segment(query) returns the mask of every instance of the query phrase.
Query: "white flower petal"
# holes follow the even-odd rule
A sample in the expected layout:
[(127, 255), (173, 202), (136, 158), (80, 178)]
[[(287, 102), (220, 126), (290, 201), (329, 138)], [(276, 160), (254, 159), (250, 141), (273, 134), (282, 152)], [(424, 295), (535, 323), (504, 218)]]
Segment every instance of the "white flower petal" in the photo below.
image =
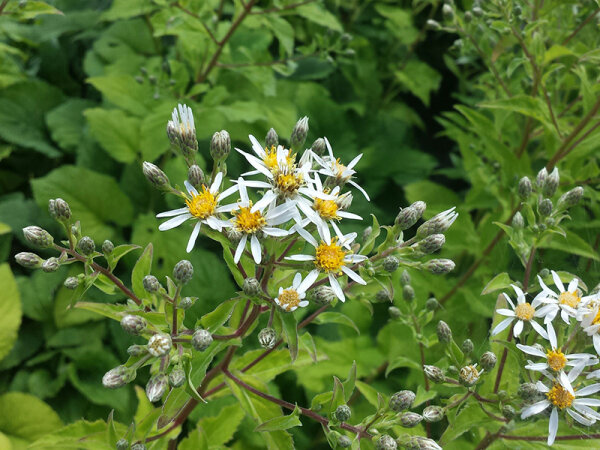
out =
[(523, 409), (521, 415), (521, 419), (525, 419), (533, 415), (538, 414), (546, 409), (551, 405), (550, 401), (546, 400), (541, 401), (533, 404)]
[(194, 216), (188, 213), (182, 215), (174, 217), (159, 225), (159, 229), (160, 231), (164, 231), (169, 230), (176, 227), (180, 225), (188, 219)]
[(546, 358), (546, 354), (542, 351), (535, 347), (530, 346), (521, 344), (517, 344), (517, 348), (518, 348), (525, 353), (535, 356)]
[(567, 409), (567, 413), (576, 420), (576, 421), (585, 426), (590, 426), (594, 424), (596, 420), (585, 417), (582, 415), (571, 409)]
[(194, 227), (190, 236), (186, 250), (188, 254), (189, 253), (191, 252), (195, 245), (196, 240), (198, 236), (201, 227), (201, 223), (199, 220)]
[(239, 190), (239, 186), (236, 184), (234, 184), (222, 192), (217, 196), (217, 200), (221, 200), (225, 198), (226, 198)]
[(307, 291), (310, 287), (316, 280), (317, 279), (319, 274), (318, 270), (315, 269), (310, 272), (307, 275), (297, 289), (298, 294), (299, 293), (303, 293)]
[(318, 243), (317, 242), (311, 234), (303, 228), (296, 224), (293, 228), (301, 237), (312, 245), (316, 248), (318, 247)]
[(552, 348), (555, 349), (558, 347), (556, 334), (553, 326), (550, 322), (549, 324), (548, 322), (547, 327), (548, 338)]
[(570, 292), (572, 293), (576, 291), (578, 286), (578, 281), (580, 281), (576, 278), (573, 278), (569, 284), (568, 287), (568, 292)]
[(553, 444), (557, 433), (558, 427), (558, 413), (556, 408), (553, 408), (552, 412), (550, 416), (549, 425), (549, 433), (547, 443), (549, 446)]
[(183, 208), (176, 209), (163, 212), (156, 215), (157, 218), (171, 217), (177, 215), (189, 213), (189, 209), (187, 207), (183, 207)]
[(341, 269), (346, 275), (354, 281), (358, 283), (358, 284), (365, 285), (367, 284), (367, 282), (355, 272), (349, 268), (345, 266), (342, 266)]
[(240, 240), (236, 249), (236, 251), (234, 257), (234, 262), (237, 264), (240, 260), (241, 256), (243, 252), (244, 251), (248, 236), (244, 234)]
[(356, 214), (345, 211), (338, 211), (337, 214), (340, 217), (348, 219), (358, 220), (362, 220), (364, 219), (360, 216)]
[(559, 292), (565, 292), (565, 289), (563, 284), (559, 276), (555, 271), (551, 271), (552, 277), (556, 287), (559, 289)]
[(252, 144), (252, 148), (253, 150), (260, 158), (264, 158), (266, 155), (266, 153), (263, 147), (253, 135), (249, 135), (249, 138)]
[(351, 160), (351, 161), (346, 167), (347, 169), (351, 169), (359, 162), (363, 155), (362, 153), (361, 153)]
[(505, 319), (501, 322), (492, 330), (491, 335), (492, 336), (496, 336), (494, 335), (498, 334), (504, 330), (511, 324), (514, 319), (514, 317), (510, 317), (510, 318)]
[(532, 320), (529, 322), (536, 332), (541, 335), (544, 339), (548, 339), (548, 335), (545, 329), (535, 321)]
[(356, 188), (363, 194), (367, 201), (370, 201), (370, 198), (366, 191), (360, 186), (358, 184), (351, 180), (350, 180), (347, 182)]
[(218, 172), (215, 177), (215, 179), (209, 190), (212, 194), (215, 194), (219, 190), (222, 180), (223, 176), (223, 172)]
[(197, 190), (194, 186), (191, 185), (187, 179), (186, 181), (185, 179), (184, 184), (187, 190), (190, 194), (199, 195), (198, 191)]
[(501, 309), (497, 309), (496, 312), (497, 313), (504, 316), (511, 317), (515, 317), (515, 312), (512, 310), (504, 308), (499, 308)]
[(337, 280), (334, 275), (330, 274), (329, 273), (328, 278), (330, 282), (330, 285), (334, 292), (337, 298), (343, 302), (345, 302), (345, 296), (338, 281)]
[(578, 397), (588, 396), (596, 393), (600, 391), (600, 383), (596, 383), (591, 385), (590, 385), (576, 391), (575, 395)]
[(253, 257), (256, 264), (260, 264), (261, 260), (261, 255), (262, 251), (259, 240), (258, 239), (255, 235), (252, 235), (251, 240), (251, 252)]
[(524, 324), (522, 320), (518, 320), (513, 329), (513, 333), (515, 337), (519, 337), (523, 329)]

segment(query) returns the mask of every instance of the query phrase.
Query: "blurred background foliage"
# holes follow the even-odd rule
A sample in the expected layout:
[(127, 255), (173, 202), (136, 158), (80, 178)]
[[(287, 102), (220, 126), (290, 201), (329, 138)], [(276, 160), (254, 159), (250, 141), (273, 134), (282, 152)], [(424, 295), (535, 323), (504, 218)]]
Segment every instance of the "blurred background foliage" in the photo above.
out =
[[(47, 2), (10, 0), (1, 3), (0, 28), (0, 282), (3, 313), (0, 318), (0, 393), (0, 405), (47, 403), (52, 409), (39, 424), (44, 429), (26, 436), (10, 434), (15, 425), (0, 422), (0, 431), (25, 442), (75, 419), (105, 419), (113, 408), (120, 423), (130, 422), (139, 404), (133, 387), (110, 392), (101, 386), (101, 375), (124, 359), (132, 339), (117, 325), (85, 311), (67, 309), (71, 295), (61, 284), (70, 273), (66, 267), (52, 274), (26, 272), (14, 264), (11, 255), (27, 249), (20, 229), (34, 223), (59, 234), (46, 209), (49, 198), (67, 199), (85, 234), (100, 242), (154, 244), (155, 275), (163, 278), (184, 255), (188, 230), (182, 228), (161, 235), (155, 213), (178, 206), (152, 189), (141, 172), (141, 161), (155, 161), (176, 184), (186, 179), (186, 166), (172, 153), (164, 128), (176, 103), (186, 102), (194, 112), (201, 156), (209, 162), (209, 139), (216, 130), (227, 129), (236, 147), (249, 149), (248, 133), (262, 138), (271, 126), (286, 140), (299, 116), (309, 116), (309, 142), (326, 135), (343, 162), (362, 152), (357, 178), (371, 196), (371, 203), (356, 195), (354, 210), (366, 219), (373, 212), (382, 224), (392, 222), (400, 207), (421, 199), (428, 203), (426, 218), (456, 204), (461, 215), (448, 234), (443, 256), (458, 262), (454, 275), (443, 278), (412, 272), (419, 307), (433, 294), (444, 304), (438, 315), (452, 325), (458, 338), (470, 337), (482, 353), (495, 298), (480, 294), (489, 279), (503, 271), (521, 279), (522, 267), (494, 222), (508, 220), (518, 203), (516, 188), (519, 177), (532, 176), (560, 150), (578, 144), (568, 158), (560, 158), (561, 193), (580, 183), (586, 185), (586, 207), (575, 210), (566, 241), (557, 240), (537, 256), (548, 268), (570, 270), (591, 282), (598, 274), (598, 177), (596, 128), (564, 143), (582, 119), (598, 110), (598, 23), (588, 18), (598, 4), (572, 1), (490, 2), (483, 7), (464, 0), (453, 17), (443, 16), (441, 0), (394, 1), (194, 0), (58, 0)], [(319, 349), (329, 359), (281, 374), (268, 386), (287, 400), (307, 405), (314, 394), (330, 389), (331, 374), (344, 378), (356, 359), (358, 376), (383, 393), (422, 383), (417, 346), (406, 344), (420, 337), (404, 324), (388, 321), (387, 304), (374, 304), (372, 319), (361, 302), (339, 305), (362, 333), (341, 325), (310, 326)], [(191, 318), (208, 312), (236, 290), (216, 245), (206, 239), (189, 256), (196, 273), (186, 292), (199, 297)], [(292, 430), (298, 449), (324, 443), (315, 425), (307, 422), (303, 432)], [(194, 411), (193, 418), (217, 416), (232, 399), (220, 398)], [(263, 446), (252, 434), (253, 424), (238, 418), (245, 449)], [(247, 170), (234, 154), (228, 160), (229, 176)], [(118, 274), (126, 279), (137, 255), (126, 256)], [(429, 364), (442, 357), (435, 341), (427, 342)], [(88, 299), (103, 302), (115, 300), (96, 290), (88, 292)], [(369, 404), (361, 399), (355, 406), (368, 412)], [(402, 304), (400, 288), (393, 301)]]

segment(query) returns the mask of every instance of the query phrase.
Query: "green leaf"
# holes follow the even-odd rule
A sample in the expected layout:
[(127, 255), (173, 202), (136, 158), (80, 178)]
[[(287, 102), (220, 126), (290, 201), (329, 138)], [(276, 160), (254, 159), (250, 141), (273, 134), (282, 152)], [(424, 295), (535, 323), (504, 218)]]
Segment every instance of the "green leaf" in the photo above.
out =
[(114, 178), (81, 167), (69, 166), (62, 166), (43, 177), (31, 181), (32, 190), (37, 203), (43, 210), (47, 209), (49, 199), (60, 197), (69, 203), (73, 216), (82, 223), (86, 234), (108, 238), (114, 237), (114, 232), (110, 223), (115, 223), (122, 226), (129, 225), (133, 219), (133, 207), (128, 197), (122, 192)]
[(0, 315), (0, 360), (7, 356), (16, 341), (19, 328), (21, 321), (21, 301), (17, 285), (8, 264), (2, 264), (0, 267), (0, 286), (2, 286), (2, 294), (0, 297), (0, 310), (3, 312)]
[[(114, 445), (109, 444), (106, 438), (106, 423), (101, 420), (92, 422), (80, 420), (57, 430), (53, 429), (47, 434), (37, 440), (27, 448), (37, 449), (52, 450), (79, 449), (84, 448), (87, 450), (114, 450)], [(119, 423), (115, 423), (116, 433), (121, 436), (126, 434), (126, 430), (125, 426)]]
[(484, 288), (481, 294), (485, 295), (492, 292), (508, 288), (512, 283), (509, 274), (504, 272), (497, 275), (491, 280), (487, 284)]
[(158, 8), (155, 2), (151, 0), (114, 0), (109, 9), (102, 14), (101, 19), (107, 21), (115, 21), (119, 19), (126, 19), (149, 13)]
[(220, 304), (216, 309), (209, 313), (203, 316), (200, 321), (203, 327), (210, 332), (213, 333), (225, 323), (231, 316), (232, 312), (239, 300), (237, 299), (230, 299)]
[(286, 416), (277, 417), (269, 420), (263, 423), (256, 427), (254, 431), (261, 432), (268, 432), (282, 430), (286, 430), (293, 427), (302, 426), (302, 424), (299, 418), (300, 414), (300, 410), (297, 405), (296, 406), (292, 413)]
[(334, 376), (333, 379), (333, 389), (330, 403), (329, 408), (329, 412), (330, 418), (337, 407), (346, 403), (344, 392), (344, 387), (338, 377)]
[(348, 402), (353, 393), (355, 387), (357, 366), (354, 360), (350, 369), (349, 374), (346, 380), (342, 384), (344, 389), (345, 397), (345, 401)]
[(192, 368), (193, 370), (191, 359), (184, 359), (184, 369), (186, 373), (186, 380), (185, 391), (193, 398), (197, 401), (203, 403), (207, 403), (200, 395), (197, 391), (194, 383), (192, 379), (192, 373), (193, 375)]
[(338, 32), (343, 32), (343, 28), (336, 17), (331, 13), (325, 9), (323, 5), (315, 3), (312, 3), (304, 5), (295, 8), (295, 12), (302, 17), (317, 24)]
[(430, 97), (431, 93), (439, 88), (441, 81), (441, 75), (435, 70), (425, 63), (416, 59), (410, 59), (406, 64), (402, 71), (395, 71), (396, 79), (411, 93), (419, 98), (425, 105), (429, 106)]
[(478, 427), (487, 425), (489, 426), (496, 425), (495, 421), (484, 413), (476, 402), (473, 402), (468, 404), (462, 409), (454, 422), (446, 430), (440, 439), (439, 443), (444, 446), (456, 439), (464, 433), (470, 430)]
[(144, 297), (146, 294), (143, 283), (144, 277), (150, 274), (152, 265), (153, 251), (153, 246), (150, 242), (146, 247), (134, 266), (132, 273), (132, 288), (135, 294), (140, 298)]
[(376, 408), (378, 408), (379, 404), (378, 393), (376, 389), (365, 383), (359, 380), (356, 380), (356, 386), (358, 389), (368, 402)]
[(278, 311), (279, 316), (280, 315), (283, 328), (283, 333), (286, 341), (288, 345), (288, 347), (292, 361), (295, 361), (298, 355), (298, 344), (297, 323), (296, 319), (293, 313), (289, 313)]
[(90, 131), (105, 151), (118, 162), (127, 163), (135, 161), (139, 151), (140, 131), (140, 120), (129, 116), (121, 110), (109, 110), (101, 108), (87, 109), (84, 114), (90, 127)]
[(109, 263), (109, 267), (111, 271), (115, 268), (120, 259), (131, 251), (142, 248), (140, 246), (132, 244), (123, 244), (125, 245), (120, 245), (114, 248), (111, 254), (106, 257)]
[(141, 85), (134, 80), (133, 76), (127, 75), (108, 75), (89, 78), (86, 80), (103, 94), (107, 100), (122, 108), (133, 115), (143, 117), (149, 113), (153, 106), (153, 95), (148, 83)]
[(433, 390), (426, 391), (422, 385), (418, 385), (415, 399), (413, 403), (413, 407), (416, 407), (426, 402), (431, 400), (437, 396), (437, 391)]
[(553, 129), (553, 127), (546, 106), (541, 98), (536, 98), (526, 95), (521, 94), (519, 95), (515, 95), (509, 98), (497, 99), (490, 102), (482, 102), (479, 106), (483, 108), (496, 109), (507, 111), (516, 112), (533, 118), (541, 122), (549, 129)]
[(368, 255), (372, 250), (374, 246), (376, 240), (380, 233), (380, 226), (376, 217), (372, 214), (373, 223), (372, 226), (372, 232), (363, 244), (361, 249), (359, 253), (363, 255)]
[(550, 239), (545, 239), (541, 244), (537, 245), (542, 248), (547, 248), (561, 251), (580, 256), (598, 261), (600, 258), (597, 251), (588, 243), (575, 233), (567, 230), (565, 239), (559, 236), (555, 236)]
[(345, 315), (341, 313), (335, 312), (324, 312), (319, 315), (313, 322), (319, 324), (334, 323), (344, 325), (352, 328), (360, 335), (360, 331), (352, 319)]
[(43, 1), (34, 1), (30, 0), (23, 4), (14, 2), (6, 8), (5, 14), (13, 14), (22, 20), (26, 20), (33, 19), (40, 15), (64, 15), (61, 11)]
[(402, 356), (399, 356), (391, 360), (386, 369), (385, 376), (387, 377), (389, 373), (398, 368), (405, 367), (411, 368), (416, 370), (420, 370), (422, 369), (419, 363), (410, 358)]
[(242, 410), (237, 403), (222, 409), (216, 417), (209, 417), (201, 419), (197, 425), (197, 429), (203, 433), (206, 437), (211, 446), (218, 446), (227, 444), (233, 437), (235, 433), (245, 416), (243, 409)]
[(62, 148), (69, 151), (73, 151), (79, 147), (83, 138), (86, 124), (85, 118), (82, 112), (95, 104), (88, 100), (76, 98), (71, 98), (50, 111), (46, 116), (46, 122), (53, 140)]

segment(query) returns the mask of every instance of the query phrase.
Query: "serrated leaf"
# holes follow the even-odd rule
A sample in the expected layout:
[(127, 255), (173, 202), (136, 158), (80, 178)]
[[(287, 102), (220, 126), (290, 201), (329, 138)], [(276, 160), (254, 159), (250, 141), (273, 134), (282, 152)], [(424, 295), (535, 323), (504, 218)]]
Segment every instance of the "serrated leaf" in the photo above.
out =
[(302, 426), (302, 424), (299, 418), (300, 410), (297, 405), (296, 406), (292, 413), (286, 416), (277, 417), (264, 422), (255, 428), (254, 432), (266, 432), (282, 430), (286, 430), (293, 427)]
[(142, 254), (137, 261), (132, 271), (132, 288), (134, 293), (140, 298), (144, 297), (146, 293), (143, 283), (144, 277), (150, 274), (152, 265), (153, 251), (153, 247), (152, 243), (149, 243), (144, 250)]

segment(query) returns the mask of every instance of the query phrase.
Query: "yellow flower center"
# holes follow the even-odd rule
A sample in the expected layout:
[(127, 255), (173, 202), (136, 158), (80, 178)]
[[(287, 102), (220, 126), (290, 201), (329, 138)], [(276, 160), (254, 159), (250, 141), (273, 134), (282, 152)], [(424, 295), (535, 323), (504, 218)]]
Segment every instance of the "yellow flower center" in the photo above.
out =
[(313, 209), (320, 215), (320, 217), (326, 220), (337, 220), (341, 219), (337, 216), (338, 206), (334, 200), (324, 200), (319, 198), (315, 198), (313, 205)]
[(480, 375), (476, 367), (472, 365), (462, 367), (459, 373), (460, 380), (464, 383), (468, 385), (472, 385), (476, 383)]
[(299, 295), (297, 291), (293, 289), (286, 289), (281, 292), (278, 297), (279, 302), (281, 307), (287, 311), (290, 311), (293, 307), (297, 307), (300, 303), (300, 299)]
[(345, 165), (341, 164), (339, 157), (334, 163), (335, 170), (337, 171), (337, 177), (339, 178), (343, 178), (343, 174), (346, 169), (347, 169)]
[[(279, 166), (277, 158), (277, 149), (275, 145), (270, 148), (265, 148), (266, 155), (263, 159), (265, 166), (272, 172), (276, 170)], [(286, 158), (286, 166), (291, 167), (294, 163), (295, 159), (295, 155), (290, 152)]]
[(289, 196), (294, 195), (303, 184), (303, 177), (301, 173), (286, 173), (286, 171), (283, 171), (275, 175), (275, 184), (278, 191), (280, 195)]
[(251, 212), (252, 203), (247, 207), (243, 207), (238, 211), (233, 212), (235, 219), (234, 219), (236, 230), (248, 234), (253, 234), (261, 230), (266, 224), (266, 220), (260, 211)]
[(572, 292), (564, 292), (560, 294), (559, 299), (559, 303), (567, 305), (573, 308), (576, 308), (581, 299), (577, 293), (576, 291)]
[(555, 350), (547, 350), (547, 362), (550, 367), (556, 372), (557, 372), (564, 368), (566, 364), (567, 359), (560, 349)]
[(523, 320), (529, 321), (534, 317), (535, 309), (527, 302), (519, 304), (518, 304), (516, 308), (515, 309), (515, 314), (518, 319)]
[(571, 406), (575, 398), (575, 396), (565, 389), (561, 384), (555, 383), (552, 388), (546, 395), (549, 401), (555, 406), (562, 410), (563, 409)]
[(600, 310), (599, 310), (594, 318), (592, 322), (592, 325), (595, 325), (599, 323), (600, 321)]
[(316, 251), (315, 264), (317, 268), (327, 272), (337, 273), (341, 272), (341, 268), (344, 264), (344, 260), (346, 253), (341, 246), (337, 244), (337, 239), (333, 239), (330, 245), (323, 242), (317, 247)]
[(211, 193), (203, 184), (202, 186), (202, 191), (197, 195), (192, 192), (192, 199), (186, 199), (185, 201), (188, 207), (190, 214), (200, 219), (205, 219), (213, 215), (217, 206), (216, 196)]

